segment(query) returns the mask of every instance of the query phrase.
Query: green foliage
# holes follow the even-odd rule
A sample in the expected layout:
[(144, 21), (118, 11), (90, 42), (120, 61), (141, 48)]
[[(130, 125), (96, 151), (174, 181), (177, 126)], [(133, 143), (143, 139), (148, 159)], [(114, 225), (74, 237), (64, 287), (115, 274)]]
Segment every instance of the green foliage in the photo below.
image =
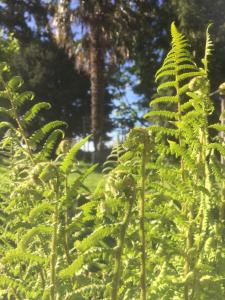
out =
[[(7, 186), (1, 192), (0, 209), (1, 213), (0, 237), (0, 273), (1, 279), (0, 288), (2, 297), (23, 299), (64, 298), (68, 290), (71, 290), (76, 280), (72, 280), (65, 285), (63, 281), (59, 283), (59, 273), (77, 259), (77, 254), (73, 246), (77, 238), (71, 231), (75, 226), (78, 238), (87, 234), (83, 227), (82, 218), (77, 224), (76, 219), (85, 203), (88, 204), (89, 200), (88, 191), (83, 182), (95, 169), (96, 165), (88, 169), (80, 169), (78, 163), (73, 160), (80, 147), (87, 141), (88, 137), (66, 150), (60, 146), (63, 142), (64, 132), (60, 128), (67, 124), (62, 121), (51, 121), (32, 132), (30, 126), (35, 119), (40, 119), (42, 110), (50, 108), (50, 104), (43, 102), (32, 104), (35, 95), (31, 92), (21, 90), (23, 86), (23, 80), (18, 75), (10, 79), (8, 64), (1, 64), (0, 73), (0, 92), (3, 105), (0, 111), (8, 116), (9, 121), (4, 121), (0, 123), (2, 138), (0, 145), (2, 159), (5, 163), (4, 173)], [(75, 174), (76, 184), (69, 184), (69, 177)]]
[(148, 128), (135, 128), (130, 131), (124, 143), (115, 147), (104, 166), (104, 179), (92, 192), (84, 181), (96, 170), (97, 164), (87, 168), (74, 158), (78, 151), (90, 137), (88, 136), (73, 146), (66, 140), (60, 140), (65, 136), (61, 128), (65, 123), (61, 121), (49, 122), (33, 133), (28, 133), (30, 122), (41, 115), (42, 108), (49, 108), (48, 104), (32, 105), (33, 93), (21, 92), (22, 81), (20, 77), (6, 78), (7, 66), (1, 64), (1, 96), (5, 100), (1, 110), (9, 119), (0, 123), (3, 137), (0, 145), (2, 160), (8, 168), (5, 174), (7, 184), (0, 192), (0, 287), (1, 295), (7, 299), (103, 299), (107, 300), (154, 299), (200, 300), (211, 299), (223, 299), (225, 295), (224, 236), (225, 205), (224, 168), (223, 157), (225, 153), (223, 137), (224, 124), (210, 122), (214, 109), (210, 96), (210, 88), (208, 63), (212, 48), (211, 39), (207, 29), (205, 54), (200, 67), (193, 61), (188, 42), (173, 23), (171, 27), (172, 39), (171, 48), (162, 66), (156, 74), (156, 79), (159, 83), (158, 93), (151, 103), (151, 111), (145, 115), (152, 121)]

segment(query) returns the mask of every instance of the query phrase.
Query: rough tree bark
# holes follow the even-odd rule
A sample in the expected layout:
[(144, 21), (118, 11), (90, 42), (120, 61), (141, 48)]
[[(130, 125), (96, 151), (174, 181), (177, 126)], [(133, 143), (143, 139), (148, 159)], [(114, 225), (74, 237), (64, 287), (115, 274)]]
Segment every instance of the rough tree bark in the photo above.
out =
[(95, 151), (95, 160), (99, 160), (102, 148), (103, 123), (104, 121), (104, 85), (105, 87), (104, 80), (104, 58), (105, 56), (104, 49), (101, 42), (101, 30), (98, 26), (98, 24), (92, 23), (90, 26), (90, 69), (91, 91), (91, 125), (93, 136), (94, 145)]

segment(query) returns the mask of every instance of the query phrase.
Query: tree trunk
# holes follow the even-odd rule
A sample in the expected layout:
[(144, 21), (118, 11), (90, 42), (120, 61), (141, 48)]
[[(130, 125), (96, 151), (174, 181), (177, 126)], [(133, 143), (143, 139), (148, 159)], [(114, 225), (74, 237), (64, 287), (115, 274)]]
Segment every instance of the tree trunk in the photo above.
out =
[(93, 135), (94, 144), (95, 152), (95, 160), (99, 161), (102, 149), (103, 121), (104, 123), (104, 85), (105, 87), (104, 80), (104, 59), (105, 55), (104, 51), (104, 47), (101, 42), (101, 34), (102, 36), (101, 30), (98, 26), (98, 24), (91, 24), (90, 27), (90, 69), (91, 91), (91, 127)]

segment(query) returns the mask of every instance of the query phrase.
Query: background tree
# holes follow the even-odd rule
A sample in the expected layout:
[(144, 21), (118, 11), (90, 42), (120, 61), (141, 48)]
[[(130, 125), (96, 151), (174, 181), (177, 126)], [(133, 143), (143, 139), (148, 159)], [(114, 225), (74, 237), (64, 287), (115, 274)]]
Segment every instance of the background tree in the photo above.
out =
[[(140, 63), (140, 58), (143, 54), (141, 40), (146, 39), (149, 41), (148, 48), (150, 49), (148, 53), (152, 57), (151, 62), (161, 54), (153, 49), (159, 41), (156, 34), (159, 34), (160, 27), (159, 22), (159, 13), (162, 8), (161, 2), (156, 0), (144, 1), (75, 1), (54, 1), (54, 20), (52, 24), (56, 26), (55, 35), (56, 41), (60, 46), (64, 47), (69, 55), (74, 56), (76, 60), (77, 66), (87, 70), (90, 76), (91, 84), (91, 125), (94, 138), (95, 149), (100, 150), (101, 147), (102, 133), (104, 126), (104, 96), (106, 89), (120, 72), (120, 67), (127, 63), (128, 67), (126, 71), (134, 73), (136, 69), (130, 67), (131, 62), (138, 59), (139, 67), (143, 67)], [(81, 27), (82, 34), (81, 39), (77, 38), (74, 28), (79, 25)], [(117, 87), (122, 84), (117, 82)], [(75, 3), (75, 8), (72, 7)]]
[(75, 70), (73, 60), (69, 58), (65, 52), (57, 46), (51, 36), (48, 23), (49, 13), (49, 8), (44, 1), (1, 1), (0, 18), (0, 23), (3, 29), (9, 32), (13, 32), (19, 42), (20, 50), (17, 54), (10, 58), (13, 73), (22, 75), (26, 82), (25, 88), (29, 90), (33, 90), (39, 99), (48, 99), (52, 106), (52, 111), (46, 111), (44, 117), (51, 120), (56, 114), (59, 119), (63, 119), (67, 121), (69, 125), (67, 133), (69, 137), (80, 135), (84, 135), (90, 131), (90, 124), (89, 119), (90, 109), (89, 105), (90, 99), (90, 82), (87, 75), (83, 72), (78, 72)]

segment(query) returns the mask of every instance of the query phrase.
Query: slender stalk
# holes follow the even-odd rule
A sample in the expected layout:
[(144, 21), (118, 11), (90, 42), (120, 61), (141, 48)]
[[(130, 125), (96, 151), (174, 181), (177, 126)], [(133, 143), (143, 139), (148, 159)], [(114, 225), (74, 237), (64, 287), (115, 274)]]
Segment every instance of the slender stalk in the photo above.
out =
[(141, 183), (140, 204), (140, 231), (141, 251), (141, 260), (140, 281), (141, 293), (140, 298), (142, 300), (146, 300), (146, 250), (145, 229), (145, 225), (144, 227), (145, 219), (145, 193), (146, 167), (146, 147), (144, 143), (143, 155), (142, 155), (141, 176)]
[(57, 255), (57, 251), (58, 227), (59, 218), (58, 205), (59, 192), (58, 189), (58, 180), (57, 178), (55, 189), (56, 190), (55, 195), (56, 196), (55, 199), (56, 201), (53, 216), (53, 231), (51, 247), (51, 252), (50, 271), (51, 276), (50, 281), (50, 287), (51, 285), (50, 292), (50, 300), (55, 300), (56, 298), (56, 271)]
[(113, 275), (112, 285), (111, 296), (111, 300), (117, 300), (118, 298), (118, 293), (120, 280), (121, 276), (122, 260), (122, 253), (123, 253), (125, 237), (128, 226), (130, 221), (132, 210), (133, 205), (135, 198), (135, 192), (134, 192), (131, 199), (129, 199), (128, 209), (121, 226), (121, 229), (118, 244), (116, 251), (115, 258), (115, 263)]
[[(69, 264), (71, 263), (71, 258), (69, 252), (69, 242), (68, 233), (67, 228), (68, 230), (69, 215), (69, 211), (67, 206), (66, 209), (64, 217), (64, 224), (63, 237), (64, 241), (63, 241), (65, 253), (68, 265)], [(66, 198), (68, 195), (68, 182), (67, 173), (65, 176), (65, 190)]]

